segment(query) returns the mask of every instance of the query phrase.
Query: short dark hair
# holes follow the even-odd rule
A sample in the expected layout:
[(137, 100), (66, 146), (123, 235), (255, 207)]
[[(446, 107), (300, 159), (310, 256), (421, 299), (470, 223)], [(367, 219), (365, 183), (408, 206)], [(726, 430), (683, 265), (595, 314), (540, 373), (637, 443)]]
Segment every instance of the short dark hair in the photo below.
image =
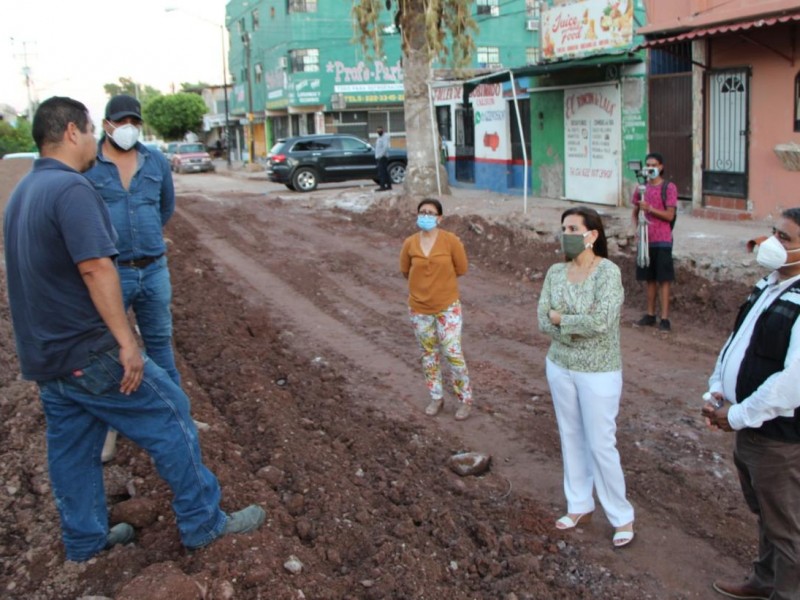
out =
[(432, 198), (426, 198), (419, 202), (417, 209), (418, 213), (421, 207), (427, 204), (433, 205), (436, 209), (439, 217), (443, 215), (443, 208), (441, 203), (439, 200)]
[(594, 243), (592, 248), (595, 255), (608, 259), (608, 247), (602, 219), (596, 210), (583, 206), (578, 206), (566, 210), (562, 213), (561, 220), (562, 225), (567, 216), (574, 215), (578, 215), (583, 218), (583, 222), (589, 231), (594, 230), (598, 232), (598, 238)]
[(781, 216), (784, 218), (791, 220), (800, 227), (800, 208), (789, 208), (782, 211)]
[(32, 125), (32, 135), (37, 147), (41, 151), (45, 145), (60, 143), (70, 122), (74, 123), (82, 132), (86, 133), (90, 124), (88, 110), (84, 104), (71, 98), (54, 96), (41, 103), (35, 112)]
[(662, 154), (658, 152), (649, 152), (646, 157), (645, 160), (651, 159), (657, 160), (659, 164), (663, 165), (664, 163), (664, 159)]

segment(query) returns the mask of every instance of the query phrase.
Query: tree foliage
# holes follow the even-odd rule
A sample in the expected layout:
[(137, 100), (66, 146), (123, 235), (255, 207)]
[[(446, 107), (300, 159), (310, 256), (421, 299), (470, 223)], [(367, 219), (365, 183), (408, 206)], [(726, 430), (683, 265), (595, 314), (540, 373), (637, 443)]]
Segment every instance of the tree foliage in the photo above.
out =
[(142, 106), (144, 121), (166, 140), (182, 139), (187, 132), (200, 130), (203, 117), (208, 111), (203, 99), (199, 95), (192, 93), (179, 93), (171, 95), (157, 96)]
[(470, 63), (474, 47), (473, 33), (477, 33), (477, 26), (471, 14), (474, 0), (354, 0), (352, 11), (356, 36), (370, 57), (383, 56), (382, 32), (392, 25), (402, 36), (402, 54), (406, 143), (409, 162), (405, 182), (405, 190), (412, 206), (415, 198), (448, 192), (446, 171), (440, 166), (436, 169), (439, 147), (433, 140), (439, 137), (431, 120), (429, 86), (432, 76), (431, 67), (434, 60), (451, 65), (456, 74)]
[(117, 83), (108, 83), (103, 86), (105, 92), (109, 98), (117, 95), (124, 94), (137, 98), (140, 102), (143, 105), (158, 96), (162, 95), (160, 91), (148, 85), (138, 83), (130, 78), (120, 77)]
[[(472, 16), (473, 0), (354, 0), (353, 7), (356, 36), (366, 51), (374, 51), (374, 56), (382, 56), (382, 34), (385, 27), (393, 25), (402, 37), (402, 51), (405, 56), (413, 48), (426, 50), (428, 60), (437, 59), (443, 64), (448, 63), (457, 71), (469, 65), (475, 48), (473, 36), (479, 30)], [(425, 26), (420, 28), (413, 27), (415, 21)], [(421, 36), (414, 31), (423, 32)]]
[(201, 94), (203, 90), (212, 87), (210, 84), (201, 81), (196, 83), (182, 82), (180, 86), (180, 92), (190, 93)]
[(15, 126), (0, 118), (0, 156), (10, 153), (36, 151), (36, 147), (31, 132), (31, 126), (28, 120), (20, 118), (16, 122)]

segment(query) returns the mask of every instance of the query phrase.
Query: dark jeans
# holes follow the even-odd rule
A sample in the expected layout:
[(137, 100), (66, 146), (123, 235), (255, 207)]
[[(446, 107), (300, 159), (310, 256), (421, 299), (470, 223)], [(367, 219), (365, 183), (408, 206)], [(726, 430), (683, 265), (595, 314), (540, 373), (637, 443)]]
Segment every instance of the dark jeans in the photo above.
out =
[(774, 441), (751, 430), (744, 430), (736, 433), (734, 461), (738, 471), (743, 493), (749, 509), (759, 517), (759, 556), (753, 563), (752, 584), (762, 588), (774, 588), (770, 600), (800, 600), (800, 444)]
[(157, 260), (144, 268), (120, 267), (119, 272), (124, 304), (126, 310), (132, 307), (147, 355), (159, 366), (164, 369), (176, 385), (180, 386), (181, 380), (176, 367), (172, 344), (172, 326), (171, 303), (172, 295), (170, 275), (166, 255)]
[(388, 157), (385, 156), (378, 159), (377, 164), (379, 184), (379, 187), (383, 189), (391, 189), (392, 185), (388, 170)]
[(144, 378), (138, 390), (128, 396), (119, 392), (123, 369), (118, 359), (119, 348), (93, 355), (89, 364), (69, 376), (39, 383), (40, 395), (47, 423), (48, 464), (53, 493), (61, 519), (62, 535), (68, 560), (85, 561), (105, 548), (108, 529), (108, 518), (101, 460), (101, 452), (108, 428), (112, 427), (147, 451), (161, 476), (173, 491), (172, 507), (175, 513), (182, 543), (189, 548), (205, 545), (219, 536), (225, 527), (227, 516), (219, 507), (221, 492), (216, 478), (202, 461), (197, 429), (189, 414), (189, 399), (164, 370), (148, 358), (145, 363)]

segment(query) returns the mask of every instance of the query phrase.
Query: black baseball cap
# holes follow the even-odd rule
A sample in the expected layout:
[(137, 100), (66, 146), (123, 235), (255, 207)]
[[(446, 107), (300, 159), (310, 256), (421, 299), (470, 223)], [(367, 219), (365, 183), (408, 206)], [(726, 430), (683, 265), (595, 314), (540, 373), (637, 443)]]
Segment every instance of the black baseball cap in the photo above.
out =
[(126, 95), (118, 95), (111, 98), (106, 106), (105, 113), (105, 119), (116, 122), (126, 117), (133, 117), (142, 120), (140, 103), (136, 98)]

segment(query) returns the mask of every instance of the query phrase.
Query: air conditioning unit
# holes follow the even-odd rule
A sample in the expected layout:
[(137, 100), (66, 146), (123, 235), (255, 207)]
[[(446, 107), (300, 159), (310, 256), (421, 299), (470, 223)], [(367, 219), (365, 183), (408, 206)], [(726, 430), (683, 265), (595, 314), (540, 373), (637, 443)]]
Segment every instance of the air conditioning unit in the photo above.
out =
[(531, 31), (538, 30), (539, 28), (539, 20), (537, 19), (528, 19), (526, 22), (526, 30)]
[(500, 7), (497, 5), (492, 5), (491, 8), (490, 12), (491, 16), (499, 16), (500, 12)]
[(286, 56), (282, 56), (280, 57), (279, 58), (279, 68), (286, 69), (288, 66), (288, 59)]

